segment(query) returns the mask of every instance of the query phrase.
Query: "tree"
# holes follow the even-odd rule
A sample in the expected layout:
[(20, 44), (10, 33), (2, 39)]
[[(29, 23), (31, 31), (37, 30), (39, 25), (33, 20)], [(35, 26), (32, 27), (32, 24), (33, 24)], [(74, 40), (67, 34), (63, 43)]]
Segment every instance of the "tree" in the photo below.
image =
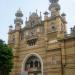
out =
[(8, 45), (4, 43), (5, 42), (0, 39), (0, 75), (9, 75), (9, 71), (10, 73), (13, 66), (13, 61), (12, 63), (13, 55), (12, 50), (9, 46), (8, 48)]

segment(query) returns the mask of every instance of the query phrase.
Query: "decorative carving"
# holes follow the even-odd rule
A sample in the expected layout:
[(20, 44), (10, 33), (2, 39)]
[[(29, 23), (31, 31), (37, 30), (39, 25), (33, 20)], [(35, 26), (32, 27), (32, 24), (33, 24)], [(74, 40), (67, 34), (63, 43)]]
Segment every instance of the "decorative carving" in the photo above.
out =
[(33, 12), (30, 16), (29, 19), (30, 20), (26, 22), (26, 27), (32, 27), (33, 25), (33, 27), (38, 24), (41, 23), (41, 20), (37, 13)]

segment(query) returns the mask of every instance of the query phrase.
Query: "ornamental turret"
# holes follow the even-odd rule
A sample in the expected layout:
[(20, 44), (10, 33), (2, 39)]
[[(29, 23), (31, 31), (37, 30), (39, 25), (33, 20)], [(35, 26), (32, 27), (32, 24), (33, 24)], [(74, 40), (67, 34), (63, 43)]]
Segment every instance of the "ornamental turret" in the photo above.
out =
[(23, 19), (22, 21), (23, 14), (21, 10), (20, 9), (15, 13), (16, 19), (14, 21), (15, 26), (15, 30), (20, 30), (21, 28), (22, 23), (23, 25)]
[(11, 24), (9, 27), (9, 33), (12, 32), (13, 28), (13, 26)]
[(51, 4), (50, 3), (49, 10), (51, 11), (51, 15), (52, 17), (59, 16), (60, 6), (58, 3), (59, 0), (49, 0)]
[(48, 14), (49, 14), (46, 10), (44, 13), (44, 20), (48, 20), (49, 19)]
[(63, 23), (67, 24), (65, 23), (67, 23), (66, 19), (66, 15), (67, 14), (63, 13), (61, 15)]
[(14, 33), (15, 37), (15, 48), (18, 48), (19, 46), (20, 40), (20, 36), (21, 32), (20, 34), (21, 28), (22, 23), (23, 25), (23, 19), (22, 21), (23, 14), (20, 8), (19, 10), (17, 10), (16, 14), (15, 12), (16, 19), (14, 20), (15, 28), (15, 35)]

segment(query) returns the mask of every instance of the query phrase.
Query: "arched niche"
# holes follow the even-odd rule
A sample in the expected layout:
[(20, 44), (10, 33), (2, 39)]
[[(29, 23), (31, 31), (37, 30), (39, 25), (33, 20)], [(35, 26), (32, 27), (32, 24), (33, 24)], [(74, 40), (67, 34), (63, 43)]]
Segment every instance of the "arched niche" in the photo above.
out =
[[(43, 62), (41, 57), (39, 57), (41, 56), (35, 53), (33, 53), (26, 55), (26, 57), (24, 59), (22, 64), (21, 75), (39, 75), (43, 75)], [(26, 74), (24, 74), (24, 73), (25, 73)]]

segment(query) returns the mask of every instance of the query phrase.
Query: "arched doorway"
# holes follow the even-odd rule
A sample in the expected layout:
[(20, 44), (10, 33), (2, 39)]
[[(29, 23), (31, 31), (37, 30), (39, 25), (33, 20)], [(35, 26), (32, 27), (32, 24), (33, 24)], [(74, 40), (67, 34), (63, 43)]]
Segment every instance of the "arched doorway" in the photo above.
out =
[[(22, 72), (25, 73), (25, 71), (27, 75), (43, 75), (43, 62), (41, 58), (38, 54), (34, 53), (32, 54), (28, 54), (25, 58), (22, 65)], [(23, 75), (24, 75), (24, 74), (23, 73)]]

